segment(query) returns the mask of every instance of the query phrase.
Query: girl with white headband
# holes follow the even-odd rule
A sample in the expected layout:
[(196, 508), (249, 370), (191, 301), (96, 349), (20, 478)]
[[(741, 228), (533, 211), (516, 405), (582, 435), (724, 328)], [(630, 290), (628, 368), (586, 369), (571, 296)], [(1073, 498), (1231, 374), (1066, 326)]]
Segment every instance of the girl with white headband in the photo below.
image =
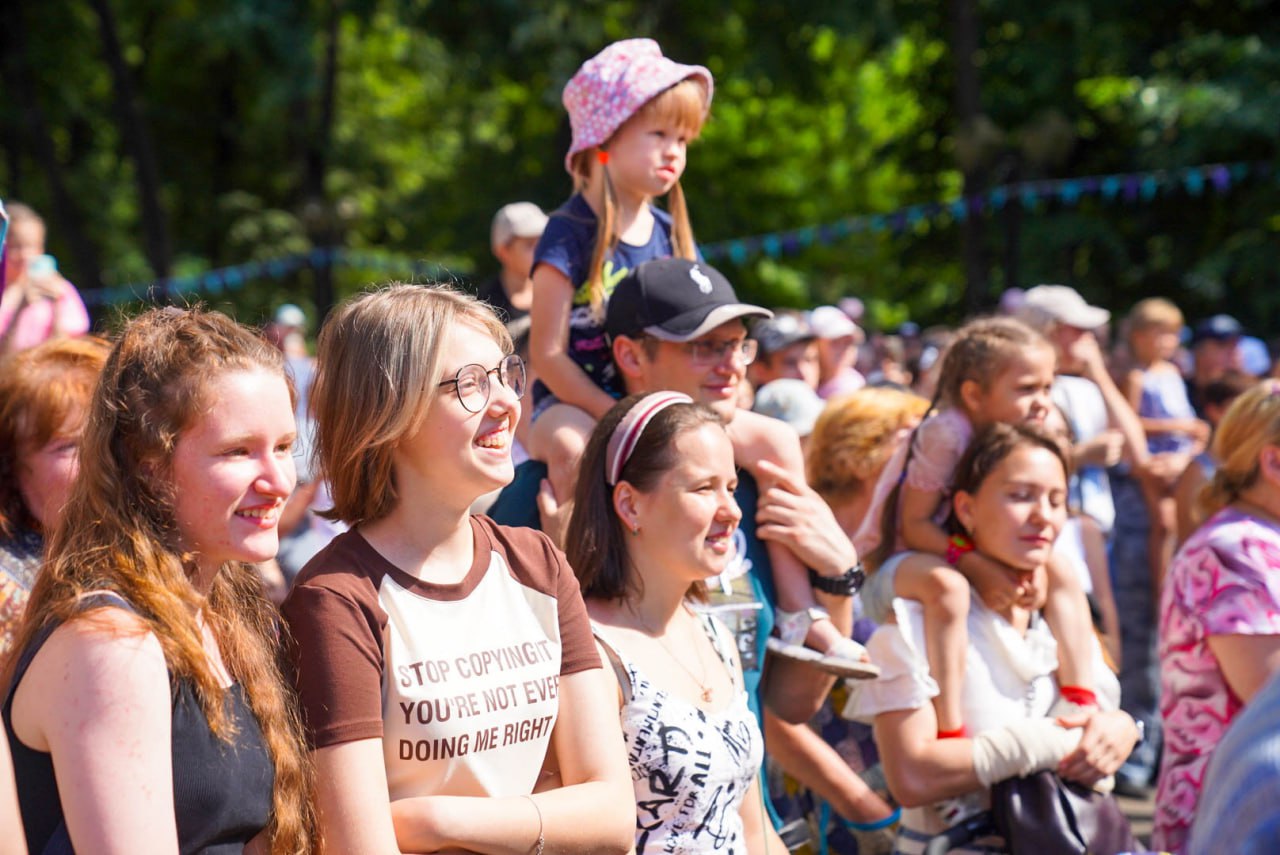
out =
[(733, 635), (721, 622), (695, 608), (705, 597), (704, 582), (722, 572), (733, 556), (733, 535), (742, 516), (733, 496), (737, 481), (732, 444), (717, 413), (679, 393), (663, 392), (623, 399), (599, 422), (585, 450), (566, 550), (581, 583), (599, 649), (617, 676), (619, 708), (636, 797), (636, 852), (785, 852), (785, 847), (765, 818), (758, 777), (763, 751), (762, 735), (748, 705)]

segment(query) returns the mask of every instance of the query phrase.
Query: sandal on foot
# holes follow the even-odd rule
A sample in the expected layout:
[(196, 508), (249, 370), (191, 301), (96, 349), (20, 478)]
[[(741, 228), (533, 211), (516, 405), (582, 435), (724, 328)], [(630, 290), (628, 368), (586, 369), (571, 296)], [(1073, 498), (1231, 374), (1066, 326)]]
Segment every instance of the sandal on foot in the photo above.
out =
[(825, 672), (841, 677), (859, 679), (867, 679), (878, 677), (880, 672), (876, 666), (867, 661), (845, 659), (838, 656), (834, 657), (801, 645), (787, 643), (776, 637), (769, 637), (766, 644), (768, 650), (774, 655), (784, 658), (805, 663)]
[(871, 679), (880, 676), (880, 669), (872, 663), (864, 646), (850, 638), (842, 638), (824, 653), (820, 663), (824, 669), (844, 677), (855, 679)]

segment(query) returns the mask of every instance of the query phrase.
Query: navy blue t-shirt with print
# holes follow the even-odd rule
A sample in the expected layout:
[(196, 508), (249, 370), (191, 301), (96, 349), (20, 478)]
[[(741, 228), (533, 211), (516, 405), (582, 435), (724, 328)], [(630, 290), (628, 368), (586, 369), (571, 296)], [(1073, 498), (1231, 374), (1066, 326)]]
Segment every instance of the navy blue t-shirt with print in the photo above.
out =
[[(603, 325), (603, 312), (598, 316), (592, 312), (587, 281), (589, 267), (596, 240), (597, 218), (581, 194), (575, 194), (551, 215), (534, 253), (534, 270), (540, 264), (550, 265), (568, 278), (575, 288), (570, 318), (568, 355), (598, 386), (615, 398), (623, 397)], [(651, 205), (655, 223), (648, 241), (640, 246), (618, 241), (612, 253), (605, 259), (602, 274), (606, 301), (616, 285), (629, 271), (643, 262), (673, 256), (671, 215)], [(535, 405), (551, 392), (539, 381), (533, 389)]]

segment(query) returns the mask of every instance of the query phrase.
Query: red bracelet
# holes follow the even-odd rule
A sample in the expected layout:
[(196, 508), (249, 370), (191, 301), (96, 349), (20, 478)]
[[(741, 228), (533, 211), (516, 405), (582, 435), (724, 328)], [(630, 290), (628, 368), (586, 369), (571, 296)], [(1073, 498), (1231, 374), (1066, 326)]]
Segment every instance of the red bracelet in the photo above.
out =
[(1063, 699), (1080, 707), (1095, 708), (1099, 706), (1095, 691), (1079, 686), (1071, 686), (1065, 685), (1060, 687), (1060, 693)]
[(945, 561), (952, 566), (956, 566), (963, 555), (967, 554), (975, 549), (974, 545), (970, 539), (966, 536), (961, 534), (956, 534), (949, 538), (945, 556)]

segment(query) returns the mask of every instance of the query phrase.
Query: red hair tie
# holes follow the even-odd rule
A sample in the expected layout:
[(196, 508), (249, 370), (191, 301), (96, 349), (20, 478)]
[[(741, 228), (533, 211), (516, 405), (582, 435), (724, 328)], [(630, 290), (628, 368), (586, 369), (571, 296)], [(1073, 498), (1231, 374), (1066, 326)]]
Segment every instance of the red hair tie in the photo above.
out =
[(606, 165), (609, 161), (609, 153), (603, 149), (597, 149), (596, 156), (597, 161), (602, 165)]

